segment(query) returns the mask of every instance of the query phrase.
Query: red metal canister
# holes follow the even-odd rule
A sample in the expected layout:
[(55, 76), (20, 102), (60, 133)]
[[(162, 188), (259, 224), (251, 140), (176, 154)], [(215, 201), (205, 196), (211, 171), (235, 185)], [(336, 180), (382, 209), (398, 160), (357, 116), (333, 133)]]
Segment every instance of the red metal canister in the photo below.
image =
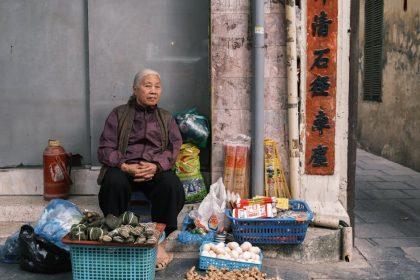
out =
[(52, 140), (50, 139), (47, 146), (44, 151), (43, 156), (44, 187), (44, 200), (50, 200), (56, 198), (66, 199), (69, 195), (70, 186), (72, 183), (70, 176), (70, 160), (71, 156), (60, 146), (60, 142), (57, 140)]

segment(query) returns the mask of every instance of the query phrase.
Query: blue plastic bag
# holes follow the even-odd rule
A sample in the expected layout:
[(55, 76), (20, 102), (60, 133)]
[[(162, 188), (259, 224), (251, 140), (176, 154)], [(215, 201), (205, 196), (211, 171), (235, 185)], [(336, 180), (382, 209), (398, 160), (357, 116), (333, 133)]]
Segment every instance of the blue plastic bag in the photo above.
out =
[(47, 205), (40, 219), (36, 224), (34, 228), (35, 233), (43, 238), (48, 241), (65, 250), (69, 251), (69, 247), (61, 242), (61, 239), (70, 231), (71, 225), (79, 223), (83, 216), (82, 213), (76, 205), (70, 201), (58, 199), (54, 199)]

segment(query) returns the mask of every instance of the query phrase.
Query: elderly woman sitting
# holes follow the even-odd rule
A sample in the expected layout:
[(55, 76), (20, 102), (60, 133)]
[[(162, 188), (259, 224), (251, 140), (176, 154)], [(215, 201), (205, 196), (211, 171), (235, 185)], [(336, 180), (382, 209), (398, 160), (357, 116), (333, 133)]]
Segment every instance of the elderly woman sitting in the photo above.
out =
[[(182, 184), (177, 176), (171, 169), (179, 152), (182, 143), (182, 139), (177, 124), (169, 112), (157, 106), (160, 99), (162, 88), (160, 76), (156, 71), (147, 69), (135, 75), (133, 86), (133, 93), (127, 104), (114, 108), (107, 119), (101, 136), (98, 151), (98, 159), (103, 165), (97, 182), (101, 187), (98, 197), (100, 207), (104, 215), (111, 214), (118, 216), (127, 210), (132, 190), (141, 190), (151, 202), (151, 211), (152, 221), (166, 224), (165, 232), (167, 236), (177, 228), (177, 217), (184, 204), (185, 196)], [(166, 252), (160, 244), (158, 250), (157, 268), (164, 268), (172, 260), (173, 255)]]

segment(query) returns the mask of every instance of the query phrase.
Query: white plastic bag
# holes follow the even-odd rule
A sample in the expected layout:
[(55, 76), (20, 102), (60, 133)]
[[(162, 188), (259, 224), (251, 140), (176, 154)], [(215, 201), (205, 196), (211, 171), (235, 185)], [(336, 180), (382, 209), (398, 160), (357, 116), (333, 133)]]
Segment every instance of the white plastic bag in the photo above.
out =
[(223, 182), (222, 178), (219, 178), (216, 183), (212, 184), (210, 188), (209, 192), (200, 205), (195, 216), (195, 222), (196, 226), (204, 229), (208, 231), (210, 230), (223, 231), (224, 225), (224, 221), (226, 205), (226, 191)]

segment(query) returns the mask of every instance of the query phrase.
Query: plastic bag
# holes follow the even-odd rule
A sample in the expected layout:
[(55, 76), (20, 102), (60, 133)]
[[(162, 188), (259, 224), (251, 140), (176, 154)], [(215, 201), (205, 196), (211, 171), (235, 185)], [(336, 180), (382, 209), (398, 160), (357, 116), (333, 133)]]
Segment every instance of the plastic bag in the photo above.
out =
[(48, 241), (63, 249), (69, 251), (69, 247), (61, 242), (61, 239), (70, 231), (71, 225), (79, 223), (83, 216), (81, 212), (76, 205), (69, 201), (65, 200), (58, 199), (54, 199), (47, 205), (40, 219), (37, 223), (34, 228), (36, 234)]
[(19, 235), (19, 231), (17, 231), (17, 232), (9, 237), (8, 238), (3, 246), (0, 251), (0, 261), (4, 263), (19, 263), (20, 256), (20, 252), (19, 239), (18, 240)]
[(191, 218), (190, 215), (186, 215), (184, 218), (182, 226), (182, 231), (179, 233), (178, 238), (179, 241), (184, 244), (197, 244), (201, 245), (204, 241), (208, 241), (210, 242), (214, 240), (215, 235), (215, 231), (210, 231), (204, 234), (191, 233), (190, 228), (195, 228), (194, 219)]
[(242, 134), (240, 134), (232, 139), (225, 141), (224, 146), (225, 157), (224, 166), (224, 173), (223, 180), (225, 184), (227, 190), (239, 194), (241, 198), (248, 198), (249, 194), (249, 166), (250, 164), (249, 159), (250, 141), (251, 141), (250, 137)]
[(223, 231), (224, 226), (224, 222), (226, 203), (226, 191), (223, 182), (222, 178), (219, 178), (216, 183), (212, 184), (208, 195), (204, 199), (201, 203), (197, 211), (192, 211), (191, 215), (194, 219), (195, 223), (197, 227), (205, 229), (207, 231), (213, 230), (216, 231)]
[(193, 108), (186, 111), (176, 114), (175, 118), (181, 132), (184, 143), (192, 143), (196, 145), (201, 148), (205, 148), (207, 144), (208, 138), (210, 133), (207, 118), (198, 114), (195, 108)]
[(175, 172), (180, 179), (183, 185), (185, 193), (187, 203), (191, 203), (200, 201), (206, 196), (207, 192), (205, 184), (202, 175), (200, 171), (200, 161), (199, 156), (200, 150), (194, 145), (189, 143), (182, 145), (175, 164)]
[(66, 251), (56, 246), (52, 243), (36, 235), (33, 228), (28, 225), (23, 225), (20, 230), (19, 237), (20, 246), (21, 250), (20, 267), (24, 270), (32, 272), (45, 273), (56, 273), (70, 271), (71, 267), (70, 254)]

